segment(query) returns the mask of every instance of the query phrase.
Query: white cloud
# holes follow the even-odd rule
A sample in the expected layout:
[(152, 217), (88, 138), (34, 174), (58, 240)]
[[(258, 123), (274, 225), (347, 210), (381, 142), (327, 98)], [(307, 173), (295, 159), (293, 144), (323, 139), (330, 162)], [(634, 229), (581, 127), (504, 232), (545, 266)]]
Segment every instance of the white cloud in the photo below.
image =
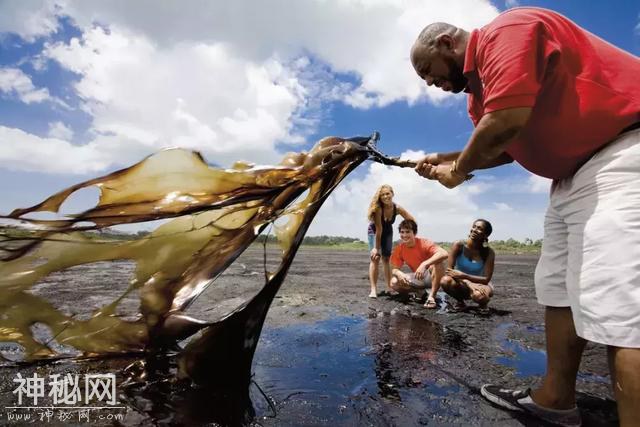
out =
[[(445, 21), (470, 29), (485, 24), (499, 11), (487, 0), (460, 0), (445, 3), (429, 0), (303, 0), (291, 2), (238, 0), (231, 2), (195, 0), (189, 2), (144, 0), (124, 2), (50, 0), (4, 3), (0, 7), (0, 32), (15, 32), (28, 41), (54, 33), (60, 25), (56, 17), (68, 16), (82, 35), (67, 42), (46, 41), (44, 50), (28, 59), (39, 72), (47, 72), (47, 61), (54, 61), (79, 77), (72, 88), (91, 121), (87, 134), (74, 136), (70, 128), (59, 122), (51, 123), (47, 139), (20, 130), (0, 126), (0, 163), (7, 169), (56, 173), (96, 173), (115, 166), (128, 165), (165, 146), (180, 146), (202, 151), (210, 162), (225, 165), (241, 159), (267, 164), (280, 160), (277, 142), (300, 143), (326, 117), (326, 102), (340, 100), (358, 108), (380, 107), (400, 100), (411, 104), (424, 99), (437, 103), (451, 96), (425, 85), (415, 75), (409, 63), (409, 49), (419, 31), (430, 22)], [(397, 202), (417, 217), (422, 234), (439, 241), (465, 237), (473, 220), (482, 216), (494, 222), (494, 238), (541, 236), (542, 213), (536, 211), (518, 212), (503, 209), (509, 200), (496, 181), (481, 176), (452, 191), (417, 176), (413, 171), (369, 164), (364, 177), (353, 176), (340, 186), (324, 205), (310, 233), (366, 237), (366, 209), (377, 187), (386, 182), (395, 186)], [(3, 92), (35, 102), (49, 92), (34, 87), (30, 78), (22, 73), (22, 93), (15, 88), (15, 78)], [(509, 186), (509, 192), (543, 192), (543, 183), (527, 176)], [(495, 191), (500, 199), (477, 203)], [(424, 153), (407, 151), (404, 156), (415, 157)], [(71, 138), (84, 141), (82, 145), (70, 144)], [(354, 231), (353, 223), (363, 225)]]
[(520, 5), (520, 1), (518, 0), (505, 0), (505, 6), (508, 10), (510, 8), (519, 7)]
[[(275, 56), (260, 63), (250, 62), (234, 54), (227, 45), (220, 43), (177, 44), (169, 48), (162, 48), (143, 35), (113, 26), (108, 31), (97, 26), (84, 33), (83, 38), (47, 46), (44, 54), (80, 76), (74, 88), (82, 101), (82, 108), (93, 117), (91, 132), (103, 142), (110, 141), (103, 151), (110, 151), (116, 145), (122, 152), (111, 152), (120, 163), (136, 160), (140, 151), (151, 152), (164, 147), (177, 146), (203, 151), (214, 162), (227, 164), (237, 160), (239, 156), (250, 161), (271, 162), (278, 158), (274, 148), (277, 141), (299, 141), (303, 139), (295, 133), (304, 130), (304, 118), (313, 121), (313, 111), (299, 112), (311, 102), (307, 96), (318, 94), (305, 88), (304, 62), (296, 61), (285, 63)], [(129, 144), (120, 144), (125, 138)]]
[(360, 0), (306, 0), (294, 2), (237, 0), (233, 2), (213, 2), (206, 0), (193, 0), (186, 8), (183, 2), (142, 0), (128, 3), (94, 1), (70, 2), (61, 6), (61, 13), (68, 14), (83, 29), (91, 28), (94, 23), (128, 29), (143, 35), (164, 48), (177, 44), (224, 43), (236, 55), (252, 62), (261, 63), (275, 54), (283, 58), (297, 57), (307, 52), (327, 63), (334, 72), (354, 73), (360, 80), (360, 84), (344, 95), (345, 101), (357, 107), (367, 108), (373, 105), (385, 105), (398, 100), (414, 102), (425, 95), (436, 102), (450, 95), (434, 88), (429, 89), (416, 77), (409, 63), (409, 49), (419, 31), (429, 22), (444, 21), (469, 29), (484, 25), (497, 15), (498, 11), (488, 0), (459, 0), (447, 3), (419, 0), (381, 0), (364, 2)]
[(544, 193), (548, 194), (550, 190), (551, 180), (547, 178), (536, 175), (531, 174), (528, 178), (527, 182), (531, 193)]
[(506, 203), (502, 202), (494, 202), (493, 204), (495, 208), (499, 211), (512, 211), (513, 209), (511, 206)]
[(56, 31), (59, 27), (57, 15), (59, 10), (54, 1), (30, 0), (22, 0), (18, 2), (6, 2), (0, 7), (1, 11), (0, 16), (0, 32), (15, 33), (28, 42), (32, 42), (38, 37), (45, 36)]
[[(103, 160), (103, 165), (128, 164), (163, 147), (180, 146), (202, 151), (213, 162), (226, 165), (240, 159), (269, 164), (279, 158), (276, 147), (277, 142), (302, 143), (326, 115), (323, 107), (327, 101), (341, 100), (361, 109), (402, 100), (412, 103), (426, 96), (437, 103), (449, 95), (421, 83), (409, 64), (408, 51), (418, 32), (429, 22), (443, 20), (468, 28), (482, 25), (498, 13), (487, 0), (461, 0), (443, 5), (421, 0), (308, 0), (284, 3), (275, 0), (220, 2), (194, 0), (187, 6), (177, 1), (112, 2), (51, 0), (43, 3), (22, 2), (0, 7), (0, 31), (14, 32), (28, 40), (55, 32), (60, 24), (54, 17), (67, 17), (77, 25), (82, 35), (66, 43), (46, 43), (43, 52), (30, 58), (36, 70), (46, 71), (46, 58), (79, 75), (73, 89), (81, 100), (80, 108), (91, 116), (92, 122), (83, 147), (78, 147), (79, 159), (89, 145)], [(48, 96), (46, 89), (24, 92), (23, 99), (33, 102)], [(336, 72), (355, 77), (355, 85), (337, 77)], [(28, 25), (9, 25), (12, 20), (28, 17)], [(69, 146), (69, 154), (73, 156), (74, 146)]]
[(52, 138), (64, 140), (71, 140), (74, 134), (73, 130), (60, 121), (58, 121), (49, 123), (48, 136)]
[(0, 68), (0, 90), (5, 96), (16, 97), (21, 101), (27, 104), (44, 102), (51, 99), (49, 92), (46, 88), (36, 88), (33, 84), (30, 77), (21, 70), (17, 68), (4, 67), (6, 68)]
[(88, 145), (80, 147), (72, 145), (68, 142), (57, 138), (41, 138), (18, 129), (14, 129), (0, 126), (0, 164), (7, 169), (33, 172), (54, 173), (84, 173), (101, 171), (109, 165), (109, 161), (102, 156), (96, 149), (95, 145)]

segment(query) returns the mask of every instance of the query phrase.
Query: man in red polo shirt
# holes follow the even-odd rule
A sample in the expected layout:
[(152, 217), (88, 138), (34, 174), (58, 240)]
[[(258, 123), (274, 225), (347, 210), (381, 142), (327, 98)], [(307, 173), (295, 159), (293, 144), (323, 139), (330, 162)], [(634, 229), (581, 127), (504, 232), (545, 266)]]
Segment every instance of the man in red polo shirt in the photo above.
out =
[(545, 219), (544, 245), (535, 276), (537, 299), (545, 307), (547, 372), (541, 386), (532, 392), (505, 389), (489, 385), (482, 387), (484, 397), (505, 408), (528, 412), (560, 425), (580, 425), (580, 416), (575, 404), (575, 379), (586, 340), (607, 345), (621, 426), (635, 425), (640, 416), (640, 259), (638, 254), (640, 239), (640, 59), (613, 46), (552, 11), (534, 8), (516, 8), (501, 14), (485, 27), (469, 32), (446, 23), (432, 23), (421, 32), (411, 50), (412, 65), (421, 79), (446, 91), (468, 93), (468, 111), (476, 128), (462, 152), (429, 154), (415, 167), (418, 174), (452, 188), (463, 183), (472, 170), (495, 167), (515, 160), (532, 173), (553, 179), (549, 207)]

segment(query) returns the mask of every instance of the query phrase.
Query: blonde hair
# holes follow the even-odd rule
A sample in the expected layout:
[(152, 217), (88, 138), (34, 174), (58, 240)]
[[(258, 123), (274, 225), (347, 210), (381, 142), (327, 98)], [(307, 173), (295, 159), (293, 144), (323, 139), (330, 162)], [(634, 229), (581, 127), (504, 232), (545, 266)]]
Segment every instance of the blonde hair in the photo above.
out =
[(377, 209), (382, 206), (380, 200), (380, 195), (382, 191), (386, 189), (390, 191), (394, 195), (393, 188), (389, 185), (383, 183), (378, 189), (374, 195), (369, 206), (367, 217), (369, 221), (374, 221), (374, 214)]

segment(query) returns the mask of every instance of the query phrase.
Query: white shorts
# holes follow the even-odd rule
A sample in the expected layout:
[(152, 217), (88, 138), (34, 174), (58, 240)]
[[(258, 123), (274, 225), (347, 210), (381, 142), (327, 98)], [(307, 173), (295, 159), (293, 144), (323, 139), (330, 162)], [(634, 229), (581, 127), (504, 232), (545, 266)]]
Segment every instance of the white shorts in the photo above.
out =
[(542, 253), (535, 274), (535, 283), (538, 302), (546, 306), (559, 307), (571, 307), (577, 335), (590, 341), (619, 347), (640, 348), (640, 129), (623, 134), (596, 154), (570, 178), (554, 182), (545, 219)]

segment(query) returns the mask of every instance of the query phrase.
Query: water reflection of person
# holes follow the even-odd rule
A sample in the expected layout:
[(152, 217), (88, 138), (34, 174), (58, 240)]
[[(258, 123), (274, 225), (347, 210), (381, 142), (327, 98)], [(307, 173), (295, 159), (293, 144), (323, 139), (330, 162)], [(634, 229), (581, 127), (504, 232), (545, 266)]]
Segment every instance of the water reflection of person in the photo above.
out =
[(495, 261), (495, 252), (487, 246), (488, 238), (492, 231), (492, 227), (488, 220), (478, 219), (473, 223), (467, 240), (455, 242), (449, 250), (448, 259), (449, 267), (441, 282), (442, 288), (446, 293), (455, 299), (454, 309), (460, 310), (466, 307), (464, 300), (470, 299), (478, 304), (482, 312), (488, 312), (487, 304), (493, 295), (494, 289), (491, 282)]
[(435, 361), (436, 355), (435, 351), (442, 343), (441, 329), (437, 324), (421, 319), (414, 319), (401, 315), (393, 315), (373, 319), (368, 322), (369, 338), (375, 349), (374, 360), (374, 368), (379, 396), (390, 399), (401, 400), (400, 390), (403, 385), (421, 383), (427, 378), (434, 378), (434, 373), (429, 371), (431, 364)]
[(391, 255), (393, 239), (393, 224), (398, 213), (405, 219), (415, 219), (405, 209), (393, 203), (394, 191), (390, 185), (384, 184), (375, 192), (369, 207), (367, 216), (369, 221), (368, 232), (368, 239), (370, 254), (369, 277), (371, 289), (369, 297), (373, 298), (377, 298), (377, 283), (379, 271), (379, 263), (381, 258), (382, 261), (387, 289), (387, 292), (391, 292), (391, 270), (389, 260)]

